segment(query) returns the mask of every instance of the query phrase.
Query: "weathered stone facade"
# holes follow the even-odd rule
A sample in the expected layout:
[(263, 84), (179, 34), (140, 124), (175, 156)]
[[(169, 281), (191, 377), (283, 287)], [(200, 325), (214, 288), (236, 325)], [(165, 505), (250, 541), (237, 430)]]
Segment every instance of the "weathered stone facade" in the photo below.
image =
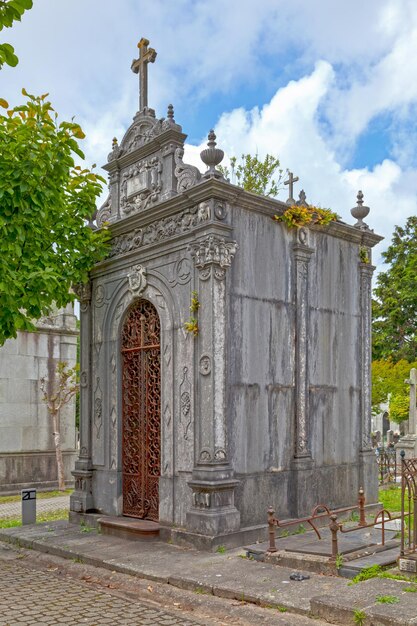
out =
[[(369, 503), (377, 500), (376, 466), (370, 442), (370, 320), (372, 264), (360, 260), (360, 247), (369, 251), (381, 239), (361, 222), (354, 227), (338, 221), (324, 227), (289, 228), (271, 219), (285, 210), (288, 204), (246, 192), (224, 180), (215, 167), (222, 155), (210, 133), (209, 148), (201, 154), (209, 169), (205, 175), (182, 162), (184, 134), (173, 118), (173, 109), (169, 106), (167, 119), (158, 120), (147, 106), (136, 115), (120, 146), (115, 141), (107, 166), (111, 194), (97, 216), (98, 225), (109, 222), (113, 240), (109, 257), (91, 271), (91, 280), (81, 294), (81, 454), (74, 473), (77, 488), (70, 502), (73, 512), (97, 511), (110, 515), (123, 514), (121, 332), (128, 308), (140, 298), (153, 303), (161, 321), (161, 458), (159, 488), (159, 520), (162, 525), (181, 528), (188, 536), (254, 538), (265, 525), (268, 506), (273, 504), (280, 517), (300, 516), (320, 501), (332, 506), (353, 504), (363, 484)], [(193, 291), (199, 296), (198, 335), (185, 331)]]
[[(55, 488), (57, 484), (57, 472), (55, 452), (51, 423), (39, 388), (39, 382), (42, 377), (49, 378), (54, 365), (58, 361), (67, 361), (70, 367), (76, 366), (77, 340), (76, 320), (70, 304), (66, 309), (37, 322), (37, 332), (19, 332), (16, 339), (7, 340), (0, 350), (0, 493), (15, 492), (24, 487)], [(61, 410), (60, 415), (62, 445), (66, 480), (69, 485), (73, 484), (72, 470), (76, 459), (75, 403), (71, 402)]]

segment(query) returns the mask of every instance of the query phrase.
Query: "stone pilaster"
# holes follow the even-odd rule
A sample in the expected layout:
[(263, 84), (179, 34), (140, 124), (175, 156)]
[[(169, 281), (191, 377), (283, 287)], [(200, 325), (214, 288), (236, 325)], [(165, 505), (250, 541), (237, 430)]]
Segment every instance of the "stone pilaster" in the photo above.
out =
[(192, 478), (188, 483), (193, 492), (193, 504), (191, 510), (187, 512), (187, 528), (196, 532), (212, 536), (238, 530), (240, 526), (240, 515), (234, 504), (234, 490), (238, 482), (233, 477), (233, 471), (228, 459), (227, 444), (226, 401), (226, 288), (227, 270), (237, 249), (236, 242), (226, 240), (216, 235), (210, 235), (189, 248), (199, 273), (198, 282), (198, 293), (200, 308), (198, 312), (199, 324), (199, 334), (197, 338), (196, 364), (198, 415), (195, 431), (195, 462)]
[(84, 513), (94, 508), (92, 492), (91, 429), (91, 342), (92, 323), (91, 302), (91, 282), (84, 284), (77, 285), (74, 290), (80, 303), (80, 450), (79, 457), (75, 464), (75, 468), (72, 473), (75, 480), (75, 489), (70, 499), (70, 510), (79, 513)]
[(309, 424), (308, 395), (308, 326), (309, 304), (309, 262), (314, 249), (307, 245), (307, 230), (299, 229), (297, 241), (293, 246), (293, 256), (295, 264), (295, 311), (296, 321), (295, 344), (295, 436), (294, 459), (311, 459)]
[(297, 238), (293, 245), (295, 306), (295, 405), (294, 428), (294, 446), (292, 464), (292, 471), (290, 505), (291, 514), (296, 517), (305, 514), (314, 504), (314, 491), (311, 484), (311, 474), (312, 464), (310, 434), (308, 360), (309, 280), (309, 263), (314, 249), (308, 245), (308, 230), (300, 227), (297, 231)]
[(371, 342), (372, 330), (371, 326), (372, 278), (375, 267), (369, 263), (359, 263), (360, 287), (360, 335), (358, 339), (360, 348), (360, 384), (361, 388), (360, 423), (360, 471), (359, 476), (360, 486), (367, 485), (367, 502), (373, 502), (377, 500), (377, 467), (371, 441), (371, 375), (372, 349)]

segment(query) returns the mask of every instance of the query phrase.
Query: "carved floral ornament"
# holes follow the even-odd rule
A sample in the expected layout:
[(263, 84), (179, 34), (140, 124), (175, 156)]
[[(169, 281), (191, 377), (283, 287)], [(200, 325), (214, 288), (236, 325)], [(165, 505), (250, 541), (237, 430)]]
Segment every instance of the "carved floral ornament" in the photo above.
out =
[(238, 248), (237, 242), (233, 241), (227, 241), (224, 239), (214, 235), (210, 235), (200, 241), (189, 245), (189, 250), (195, 262), (196, 267), (201, 268), (214, 264), (220, 266), (220, 268), (225, 268), (230, 266), (233, 258)]

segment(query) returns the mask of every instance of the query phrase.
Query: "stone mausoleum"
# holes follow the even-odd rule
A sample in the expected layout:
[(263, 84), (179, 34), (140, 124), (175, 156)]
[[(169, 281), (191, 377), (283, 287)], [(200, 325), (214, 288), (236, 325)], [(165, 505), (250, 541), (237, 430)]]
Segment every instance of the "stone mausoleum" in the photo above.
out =
[[(184, 135), (169, 104), (166, 118), (158, 119), (147, 103), (147, 64), (155, 60), (156, 53), (142, 38), (132, 69), (140, 75), (140, 107), (119, 146), (115, 139), (105, 169), (109, 175), (109, 197), (96, 216), (97, 227), (109, 224), (112, 237), (108, 258), (93, 269), (90, 282), (78, 288), (81, 308), (81, 399), (80, 456), (75, 469), (76, 490), (71, 498), (72, 519), (90, 511), (113, 517), (155, 520), (175, 540), (189, 540), (200, 545), (235, 544), (264, 537), (267, 508), (272, 504), (280, 518), (301, 516), (320, 502), (332, 507), (355, 504), (359, 487), (364, 486), (368, 503), (377, 502), (377, 468), (371, 446), (370, 346), (371, 326), (371, 248), (381, 240), (363, 221), (368, 212), (360, 192), (353, 215), (358, 218), (354, 226), (336, 220), (325, 227), (290, 228), (272, 219), (294, 204), (292, 174), (289, 178), (288, 203), (246, 192), (226, 181), (216, 167), (224, 156), (210, 131), (207, 149), (200, 154), (207, 173), (183, 162)], [(297, 203), (308, 205), (303, 191)]]
[[(18, 332), (17, 339), (8, 339), (0, 349), (0, 493), (14, 493), (22, 488), (31, 487), (39, 489), (57, 488), (57, 467), (52, 424), (40, 389), (40, 378), (52, 380), (57, 362), (66, 361), (71, 368), (76, 365), (78, 332), (72, 305), (68, 305), (65, 309), (55, 311), (35, 323), (36, 332)], [(72, 472), (77, 455), (75, 413), (75, 399), (60, 409), (59, 418), (66, 485), (73, 486)]]

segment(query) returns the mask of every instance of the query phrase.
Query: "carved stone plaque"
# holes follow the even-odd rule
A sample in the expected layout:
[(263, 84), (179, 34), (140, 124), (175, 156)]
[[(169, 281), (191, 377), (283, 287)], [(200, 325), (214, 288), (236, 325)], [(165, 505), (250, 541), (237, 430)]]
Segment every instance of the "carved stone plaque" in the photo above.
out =
[(126, 180), (126, 193), (127, 199), (137, 194), (146, 190), (147, 188), (147, 170), (142, 170), (135, 176)]

